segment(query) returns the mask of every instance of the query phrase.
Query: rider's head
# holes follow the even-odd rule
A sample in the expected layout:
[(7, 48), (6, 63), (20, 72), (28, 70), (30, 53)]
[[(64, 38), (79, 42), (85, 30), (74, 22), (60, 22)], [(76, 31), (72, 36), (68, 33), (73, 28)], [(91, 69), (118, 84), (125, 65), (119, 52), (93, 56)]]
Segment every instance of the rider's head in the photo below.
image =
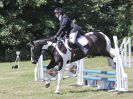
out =
[(63, 15), (64, 11), (65, 10), (60, 7), (59, 7), (55, 9), (54, 12), (54, 13), (57, 18), (59, 18), (60, 15)]

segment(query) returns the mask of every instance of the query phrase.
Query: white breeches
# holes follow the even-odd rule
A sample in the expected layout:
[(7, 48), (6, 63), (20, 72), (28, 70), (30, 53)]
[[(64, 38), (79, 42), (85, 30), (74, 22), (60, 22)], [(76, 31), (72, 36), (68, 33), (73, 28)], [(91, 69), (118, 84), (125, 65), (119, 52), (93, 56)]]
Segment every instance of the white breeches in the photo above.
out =
[(71, 33), (70, 32), (69, 39), (72, 44), (74, 44), (78, 33), (78, 31), (75, 32)]

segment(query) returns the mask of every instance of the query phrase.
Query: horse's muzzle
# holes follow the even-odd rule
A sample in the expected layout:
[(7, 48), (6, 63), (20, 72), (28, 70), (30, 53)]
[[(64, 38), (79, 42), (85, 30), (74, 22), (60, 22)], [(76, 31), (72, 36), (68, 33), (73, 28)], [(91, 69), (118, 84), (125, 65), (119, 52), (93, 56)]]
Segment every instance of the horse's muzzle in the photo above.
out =
[(34, 60), (33, 59), (31, 56), (31, 60), (32, 64), (36, 64), (37, 62)]
[(34, 62), (33, 60), (32, 64), (36, 64), (38, 62)]

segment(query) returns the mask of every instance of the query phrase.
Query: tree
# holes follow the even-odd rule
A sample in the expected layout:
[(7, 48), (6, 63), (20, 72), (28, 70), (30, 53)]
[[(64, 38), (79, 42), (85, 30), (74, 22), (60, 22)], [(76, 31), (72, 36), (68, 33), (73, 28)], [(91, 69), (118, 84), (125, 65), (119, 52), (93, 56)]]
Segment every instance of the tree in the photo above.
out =
[(96, 31), (100, 31), (103, 32), (111, 38), (112, 38), (113, 35), (117, 35), (121, 39), (125, 36), (132, 36), (133, 38), (133, 31), (132, 27), (133, 19), (133, 1), (131, 0), (78, 0), (28, 0), (1, 0), (0, 3), (0, 61), (9, 61), (14, 59), (15, 51), (17, 50), (21, 50), (21, 59), (29, 59), (30, 57), (30, 47), (27, 45), (31, 39), (32, 40), (39, 39), (52, 36), (57, 32), (59, 24), (57, 24), (58, 21), (54, 16), (53, 12), (55, 8), (59, 6), (64, 8), (66, 12), (66, 14), (72, 18), (75, 22), (81, 26), (82, 26), (84, 32)]

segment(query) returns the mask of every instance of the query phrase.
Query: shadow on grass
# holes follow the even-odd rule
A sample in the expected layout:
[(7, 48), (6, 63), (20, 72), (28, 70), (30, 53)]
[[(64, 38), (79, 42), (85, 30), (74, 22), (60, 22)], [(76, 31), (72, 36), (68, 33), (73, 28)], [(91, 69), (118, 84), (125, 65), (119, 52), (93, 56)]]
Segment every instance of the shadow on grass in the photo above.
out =
[[(109, 90), (102, 90), (90, 89), (85, 89), (81, 90), (77, 90), (67, 92), (69, 93), (83, 93), (94, 92), (98, 92), (102, 91), (109, 92)], [(121, 92), (115, 91), (114, 90), (114, 94), (116, 92), (116, 94), (122, 94), (133, 93), (133, 91)]]
[(86, 93), (91, 92), (98, 92), (102, 90), (98, 90), (88, 89), (84, 89), (82, 90), (69, 91), (69, 93), (85, 93), (88, 92)]
[[(112, 90), (108, 90), (104, 89), (106, 90), (103, 90), (99, 89), (101, 90), (97, 89), (93, 89), (87, 88), (89, 89), (77, 90), (73, 91), (69, 91), (69, 93), (80, 93), (93, 92), (98, 92), (102, 91), (109, 92), (113, 92), (117, 94), (123, 94), (127, 93), (125, 94), (129, 93), (133, 93), (133, 90), (127, 91), (123, 92), (125, 91), (120, 91)], [(74, 85), (69, 85), (74, 87), (76, 88), (77, 87), (86, 87), (84, 86), (78, 85), (76, 84), (72, 84)]]
[(121, 92), (117, 92), (117, 94), (124, 94), (127, 93), (125, 94), (129, 93), (133, 93), (133, 90), (129, 90), (131, 91)]
[[(91, 89), (89, 88), (87, 89), (79, 90), (73, 91), (69, 91), (69, 93), (79, 93), (92, 92), (97, 92), (102, 90)], [(77, 87), (81, 87), (81, 88), (85, 87), (85, 86), (74, 84), (70, 85), (71, 86), (77, 88)], [(101, 91), (106, 91), (104, 90), (103, 90)]]
[(127, 93), (133, 93), (133, 89), (132, 91), (127, 91)]

